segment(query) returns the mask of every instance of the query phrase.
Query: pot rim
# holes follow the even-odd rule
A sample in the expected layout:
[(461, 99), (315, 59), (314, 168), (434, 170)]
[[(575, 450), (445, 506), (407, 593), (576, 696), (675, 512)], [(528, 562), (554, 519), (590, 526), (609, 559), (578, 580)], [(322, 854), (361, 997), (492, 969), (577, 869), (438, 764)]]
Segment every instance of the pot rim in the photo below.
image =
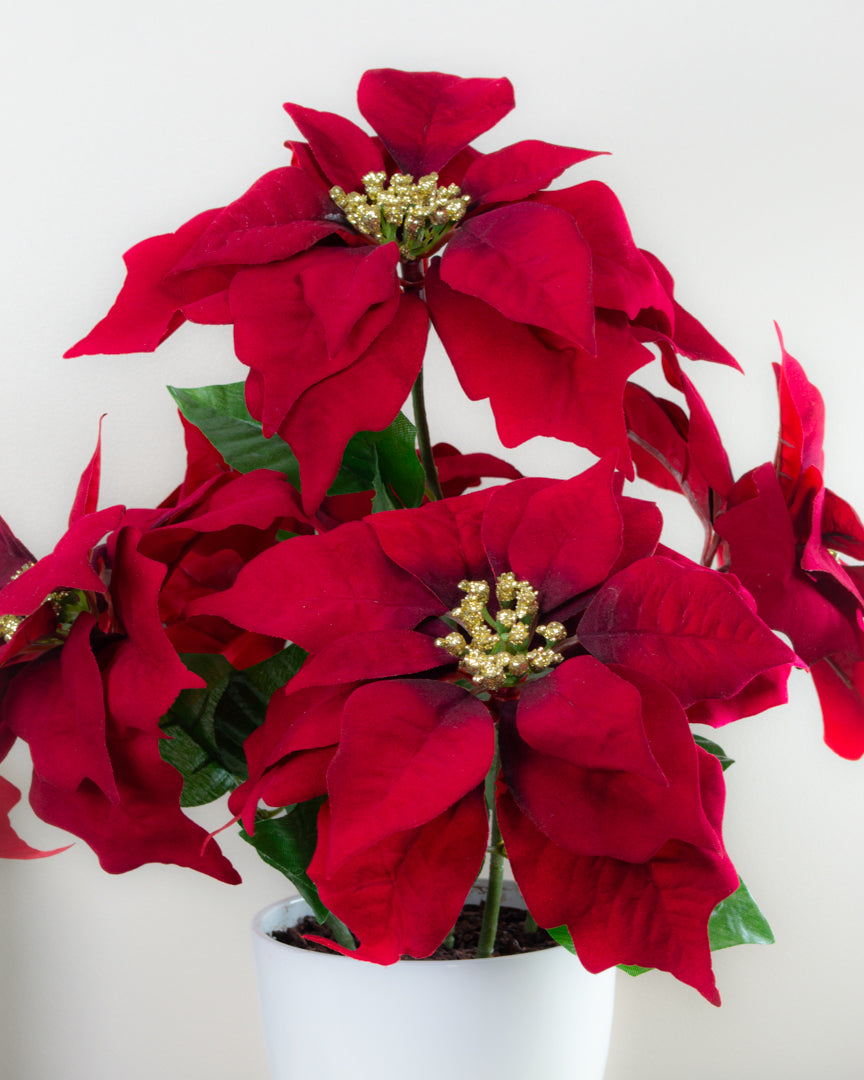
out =
[[(293, 894), (267, 906), (254, 916), (251, 929), (254, 937), (270, 947), (290, 950), (305, 957), (315, 957), (330, 962), (344, 962), (356, 964), (357, 960), (349, 956), (335, 952), (325, 953), (304, 949), (276, 940), (264, 926), (268, 920), (287, 908), (302, 906), (311, 911), (307, 901), (298, 894)], [(436, 968), (463, 964), (467, 961), (483, 963), (509, 961), (524, 961), (529, 958), (551, 953), (559, 954), (563, 947), (557, 944), (550, 948), (508, 955), (483, 958), (471, 957), (456, 959), (432, 961)], [(515, 881), (506, 880), (504, 884), (503, 898), (506, 905), (526, 908)], [(464, 902), (469, 903), (481, 898), (488, 886), (486, 879), (482, 879), (473, 885)], [(396, 963), (412, 965), (423, 962), (425, 958), (401, 960)], [(377, 967), (389, 967), (393, 965), (373, 965)], [(578, 962), (577, 957), (571, 957), (574, 961)], [(286, 922), (285, 926), (293, 924)]]

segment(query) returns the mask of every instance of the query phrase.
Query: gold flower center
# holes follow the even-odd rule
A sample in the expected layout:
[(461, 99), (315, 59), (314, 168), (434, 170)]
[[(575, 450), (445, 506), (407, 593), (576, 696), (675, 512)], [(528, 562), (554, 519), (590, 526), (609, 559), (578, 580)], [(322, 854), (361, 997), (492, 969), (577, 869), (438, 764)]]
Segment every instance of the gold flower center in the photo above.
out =
[[(467, 595), (460, 605), (448, 615), (460, 627), (445, 637), (436, 639), (435, 644), (459, 660), (459, 669), (468, 675), (480, 689), (492, 692), (517, 684), (530, 674), (548, 669), (564, 659), (552, 646), (566, 639), (566, 628), (558, 622), (534, 626), (538, 610), (538, 593), (528, 582), (517, 578), (511, 571), (498, 576), (495, 587), (498, 610), (493, 617), (487, 608), (491, 587), (484, 581), (461, 581), (457, 587)], [(546, 640), (546, 646), (530, 647), (534, 632)]]
[(356, 230), (380, 244), (396, 241), (403, 258), (414, 261), (429, 252), (464, 215), (470, 200), (456, 184), (438, 187), (438, 174), (433, 172), (420, 178), (416, 183), (410, 174), (395, 173), (388, 179), (385, 171), (365, 175), (362, 179), (365, 192), (346, 192), (338, 185), (330, 189), (330, 196)]

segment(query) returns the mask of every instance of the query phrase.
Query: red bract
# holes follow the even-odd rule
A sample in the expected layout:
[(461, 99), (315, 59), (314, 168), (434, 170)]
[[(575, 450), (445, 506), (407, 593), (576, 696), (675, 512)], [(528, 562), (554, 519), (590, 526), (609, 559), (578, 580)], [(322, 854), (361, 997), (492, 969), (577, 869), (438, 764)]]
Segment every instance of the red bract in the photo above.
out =
[[(0, 707), (0, 734), (4, 753), (17, 736), (28, 743), (34, 767), (29, 799), (38, 816), (86, 840), (106, 870), (119, 873), (147, 862), (177, 863), (232, 883), (240, 879), (214, 842), (180, 810), (182, 776), (160, 756), (161, 720), (181, 690), (204, 686), (180, 661), (178, 651), (223, 652), (237, 667), (264, 659), (283, 646), (281, 640), (243, 633), (218, 618), (186, 615), (190, 602), (231, 585), (242, 563), (274, 543), (280, 527), (312, 528), (302, 515), (297, 494), (281, 474), (261, 470), (244, 475), (231, 471), (193, 428), (187, 428), (188, 465), (185, 483), (157, 510), (95, 509), (98, 499), (99, 449), (81, 479), (69, 529), (52, 553), (26, 569), (0, 591), (5, 639), (0, 649), (4, 693)], [(29, 857), (7, 825), (2, 835), (6, 855)], [(10, 566), (28, 555), (4, 528)], [(15, 790), (3, 783), (4, 808), (14, 803)]]
[[(723, 575), (656, 552), (661, 523), (656, 506), (623, 496), (609, 460), (568, 481), (528, 479), (412, 509), (378, 514), (315, 537), (299, 537), (265, 552), (241, 571), (233, 588), (196, 606), (247, 628), (290, 638), (311, 653), (285, 693), (274, 696), (265, 724), (246, 741), (250, 780), (233, 794), (230, 805), (251, 832), (258, 803), (281, 806), (324, 796), (317, 847), (309, 872), (325, 904), (358, 934), (360, 958), (391, 964), (402, 954), (427, 956), (448, 933), (482, 863), (488, 828), (481, 786), (493, 763), (498, 726), (500, 822), (517, 881), (542, 926), (568, 925), (581, 956), (592, 971), (620, 962), (664, 967), (717, 1002), (708, 949), (707, 916), (738, 882), (719, 837), (723, 787), (715, 763), (693, 740), (684, 706), (733, 698), (759, 678), (796, 659)], [(621, 897), (637, 890), (644, 896), (638, 920)]]
[(507, 79), (467, 79), (433, 72), (413, 73), (382, 69), (365, 73), (358, 89), (359, 109), (378, 134), (372, 137), (346, 118), (293, 104), (285, 106), (306, 141), (290, 141), (294, 164), (269, 172), (226, 208), (204, 212), (173, 233), (147, 239), (126, 253), (127, 280), (112, 310), (68, 355), (150, 351), (185, 321), (233, 324), (236, 356), (250, 368), (246, 401), (268, 436), (277, 433), (290, 444), (300, 463), (305, 511), (314, 513), (336, 474), (344, 447), (357, 430), (380, 430), (392, 421), (419, 374), (430, 317), (470, 398), (489, 398), (502, 440), (511, 447), (539, 434), (576, 442), (602, 454), (615, 447), (622, 469), (632, 476), (622, 405), (625, 380), (653, 358), (645, 343), (734, 366), (734, 361), (674, 299), (672, 278), (658, 260), (637, 248), (617, 198), (596, 180), (554, 192), (544, 189), (566, 170), (594, 153), (529, 139), (484, 155), (469, 145), (513, 108), (513, 90)]
[[(624, 401), (638, 473), (659, 486), (685, 493), (706, 528), (705, 562), (711, 562), (716, 554), (752, 595), (761, 617), (773, 628), (788, 635), (797, 653), (810, 667), (822, 704), (826, 743), (841, 756), (858, 759), (864, 752), (864, 634), (860, 628), (864, 606), (864, 569), (842, 563), (836, 552), (864, 560), (864, 528), (852, 507), (823, 484), (825, 406), (817, 388), (810, 383), (801, 365), (785, 349), (781, 338), (782, 363), (775, 366), (780, 407), (780, 432), (774, 462), (755, 467), (734, 481), (720, 437), (699, 395), (673, 362), (666, 365), (670, 381), (686, 395), (689, 417), (673, 403), (659, 399), (630, 383)], [(720, 708), (690, 710), (691, 718), (720, 724), (778, 702), (779, 679), (763, 676), (751, 685), (747, 694)]]
[(170, 642), (179, 653), (222, 653), (235, 668), (243, 668), (267, 659), (283, 647), (283, 640), (239, 631), (223, 620), (211, 616), (188, 616), (188, 607), (200, 597), (229, 588), (243, 564), (275, 543), (279, 529), (311, 533), (312, 525), (301, 509), (298, 495), (282, 474), (264, 468), (243, 474), (230, 469), (208, 441), (182, 417), (187, 447), (187, 472), (183, 484), (156, 510), (130, 510), (125, 513), (121, 524), (142, 530), (138, 551), (167, 567), (159, 592), (159, 614)]
[(864, 610), (862, 568), (845, 565), (834, 552), (864, 560), (864, 528), (852, 507), (823, 485), (824, 404), (818, 390), (809, 382), (800, 364), (783, 349), (782, 365), (777, 366), (781, 427), (775, 462), (747, 472), (729, 492), (727, 509), (716, 518), (715, 529), (726, 543), (730, 568), (753, 594), (761, 615), (771, 626), (787, 634), (799, 655), (809, 664), (820, 697), (827, 744), (841, 756), (858, 759), (864, 752), (864, 697), (861, 692), (864, 668), (864, 636), (860, 626)]

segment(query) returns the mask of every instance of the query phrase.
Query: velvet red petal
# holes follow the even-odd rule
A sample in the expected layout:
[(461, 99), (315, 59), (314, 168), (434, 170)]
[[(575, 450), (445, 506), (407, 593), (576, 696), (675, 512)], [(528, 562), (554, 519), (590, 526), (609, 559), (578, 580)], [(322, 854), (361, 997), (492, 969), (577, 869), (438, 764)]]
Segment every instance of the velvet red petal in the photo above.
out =
[(801, 365), (784, 349), (781, 335), (782, 365), (774, 367), (777, 375), (781, 426), (775, 465), (780, 483), (788, 502), (792, 504), (792, 496), (799, 479), (812, 465), (821, 473), (825, 472), (823, 447), (825, 420), (824, 402), (818, 390), (808, 379)]
[(596, 594), (579, 625), (579, 638), (584, 647), (604, 663), (623, 663), (666, 684), (685, 707), (705, 698), (730, 698), (763, 671), (796, 661), (793, 653), (764, 624), (720, 573), (700, 567), (685, 567), (658, 555), (634, 563), (614, 576)]
[(573, 188), (539, 193), (537, 202), (562, 209), (573, 217), (592, 254), (594, 301), (597, 306), (621, 311), (633, 320), (643, 308), (651, 308), (666, 313), (671, 320), (673, 314), (672, 301), (646, 258), (636, 245), (620, 202), (608, 186), (598, 181), (588, 181)]
[[(566, 852), (539, 833), (519, 811), (509, 793), (503, 792), (498, 799), (499, 819), (516, 878), (530, 911), (541, 926), (567, 925), (583, 965), (595, 973), (618, 963), (660, 968), (695, 988), (714, 1004), (720, 1003), (711, 967), (707, 925), (712, 910), (738, 886), (738, 876), (725, 853), (673, 841), (665, 845), (650, 862), (634, 863), (603, 857), (585, 857)], [(722, 809), (722, 775), (717, 760), (705, 754), (700, 755), (704, 801), (719, 832)]]
[(257, 265), (284, 259), (305, 250), (324, 237), (345, 230), (343, 222), (333, 219), (336, 213), (334, 205), (325, 191), (299, 168), (288, 166), (271, 171), (258, 180), (239, 198), (217, 213), (202, 235), (173, 266), (174, 273), (215, 265)]
[[(394, 963), (402, 954), (420, 958), (430, 955), (449, 933), (482, 866), (488, 838), (487, 816), (482, 787), (478, 787), (428, 823), (390, 836), (346, 862), (332, 875), (324, 876), (329, 842), (329, 806), (324, 803), (318, 818), (318, 845), (308, 871), (324, 904), (352, 929), (360, 941), (360, 947), (349, 955), (382, 964)], [(329, 942), (337, 951), (345, 951)]]
[[(608, 575), (622, 549), (622, 519), (611, 487), (615, 466), (614, 457), (610, 456), (573, 478), (535, 492), (526, 503), (522, 518), (512, 534), (508, 547), (508, 564), (519, 578), (529, 580), (539, 593), (542, 610), (549, 611), (582, 592), (599, 585)], [(494, 515), (496, 500), (494, 494), (487, 512)]]
[(379, 172), (385, 170), (383, 156), (371, 137), (351, 121), (337, 114), (315, 110), (287, 102), (283, 107), (290, 116), (306, 140), (316, 162), (331, 184), (340, 186), (348, 192), (360, 189), (363, 176), (371, 172)]
[(467, 220), (454, 232), (442, 256), (440, 269), (441, 279), (453, 289), (484, 301), (511, 321), (547, 328), (592, 355), (596, 352), (590, 249), (569, 215), (553, 207), (535, 203), (519, 203), (492, 210)]
[(158, 594), (165, 572), (163, 565), (140, 554), (136, 547), (141, 535), (131, 529), (124, 529), (119, 534), (111, 585), (115, 611), (126, 633), (103, 670), (106, 706), (115, 723), (152, 732), (158, 720), (168, 709), (182, 689), (202, 688), (206, 683), (183, 665), (167, 638), (158, 611)]
[(496, 578), (501, 574), (511, 569), (509, 548), (512, 537), (521, 523), (525, 508), (533, 494), (549, 488), (556, 488), (562, 481), (532, 477), (526, 477), (514, 482), (498, 486), (489, 492), (489, 502), (482, 517), (481, 537), (493, 574)]
[(107, 799), (115, 803), (119, 797), (106, 742), (106, 714), (101, 673), (91, 650), (90, 634), (95, 624), (95, 617), (83, 613), (76, 620), (62, 649), (55, 649), (41, 659), (26, 666), (11, 683), (3, 701), (4, 715), (11, 730), (29, 745), (35, 774), (59, 789), (73, 793), (86, 779), (99, 788)]
[(849, 760), (859, 760), (864, 754), (864, 658), (863, 642), (859, 633), (859, 646), (855, 653), (838, 654), (812, 663), (810, 670), (819, 698), (823, 716), (825, 744), (838, 755)]
[[(267, 438), (276, 431), (299, 396), (320, 381), (352, 364), (390, 323), (399, 308), (399, 293), (394, 271), (386, 266), (393, 258), (388, 250), (371, 258), (371, 266), (385, 274), (357, 274), (373, 253), (372, 248), (356, 249), (329, 249), (307, 254), (277, 265), (246, 270), (236, 276), (228, 296), (234, 322), (234, 340), (237, 357), (256, 372), (261, 380), (262, 406), (256, 418), (260, 418)], [(350, 328), (341, 309), (318, 302), (318, 312), (310, 305), (306, 290), (319, 299), (329, 278), (333, 294), (349, 296)], [(327, 340), (343, 342), (335, 352), (329, 349)], [(357, 280), (365, 287), (351, 292)]]
[(433, 637), (411, 630), (388, 629), (384, 630), (360, 631), (332, 642), (308, 658), (290, 684), (291, 693), (306, 687), (325, 686), (412, 674), (452, 664), (452, 656), (434, 644)]
[(651, 751), (642, 721), (642, 698), (635, 686), (617, 676), (591, 656), (583, 655), (569, 659), (542, 678), (523, 686), (517, 711), (518, 732), (528, 745), (543, 754), (559, 758), (579, 768), (626, 772), (666, 786), (668, 782)]
[(439, 443), (431, 447), (444, 497), (451, 497), (462, 494), (467, 488), (479, 486), (484, 478), (520, 479), (523, 474), (513, 466), (494, 455), (480, 452), (463, 454), (449, 444)]
[(0, 858), (27, 859), (41, 858), (57, 854), (67, 848), (61, 848), (49, 851), (43, 851), (35, 849), (18, 836), (12, 827), (8, 817), (9, 812), (20, 801), (20, 792), (16, 787), (0, 775)]
[(348, 523), (340, 528), (316, 537), (298, 536), (262, 553), (244, 568), (231, 589), (194, 604), (190, 613), (217, 614), (240, 626), (294, 641), (313, 652), (338, 639), (362, 630), (414, 628), (426, 616), (444, 613), (445, 607), (418, 581), (384, 555), (373, 530), (366, 523)]
[(7, 614), (26, 615), (33, 613), (53, 590), (62, 587), (102, 593), (106, 592), (106, 586), (91, 566), (90, 553), (99, 541), (118, 525), (123, 513), (123, 507), (115, 506), (78, 519), (61, 539), (52, 553), (42, 559), (0, 591), (0, 610)]
[(417, 177), (441, 169), (475, 138), (498, 123), (515, 105), (512, 85), (508, 79), (466, 78), (435, 72), (408, 72), (392, 69), (368, 70), (360, 80), (357, 98), (360, 112), (375, 130), (402, 171)]
[(473, 400), (489, 397), (501, 442), (512, 447), (540, 434), (583, 445), (599, 456), (614, 448), (619, 451), (619, 467), (633, 477), (622, 400), (628, 376), (653, 359), (652, 354), (635, 340), (626, 324), (605, 317), (597, 318), (597, 358), (557, 340), (553, 345), (530, 327), (504, 318), (493, 307), (444, 285), (434, 263), (427, 274), (427, 298), (434, 325), (446, 349), (465, 393)]
[(103, 869), (110, 873), (123, 873), (150, 862), (169, 863), (190, 868), (230, 884), (239, 883), (240, 877), (206, 832), (181, 811), (179, 801), (183, 781), (179, 773), (161, 760), (156, 739), (140, 732), (123, 731), (108, 741), (120, 793), (120, 801), (112, 804), (91, 781), (84, 781), (77, 791), (70, 794), (35, 776), (30, 793), (31, 805), (40, 818), (81, 838), (94, 850)]
[(438, 598), (442, 606), (435, 615), (459, 605), (464, 594), (458, 589), (459, 580), (489, 579), (489, 568), (480, 534), (483, 514), (492, 494), (492, 489), (431, 503), (419, 508), (400, 511), (398, 517), (387, 514), (373, 515), (367, 519), (369, 527), (375, 532), (386, 555), (395, 563), (424, 583)]
[[(677, 352), (691, 359), (704, 360), (729, 366), (741, 371), (741, 367), (731, 354), (706, 330), (704, 326), (674, 299), (674, 282), (670, 273), (657, 257), (650, 252), (643, 249), (642, 253), (648, 261), (672, 301), (674, 329), (670, 338)], [(657, 336), (647, 333), (645, 340), (657, 340)]]
[[(205, 232), (220, 211), (210, 210), (196, 216), (173, 233), (164, 234), (144, 240), (126, 252), (123, 258), (127, 269), (126, 280), (112, 308), (91, 332), (63, 355), (68, 358), (82, 355), (151, 352), (185, 321), (179, 311), (184, 301), (164, 285), (164, 278)], [(223, 286), (209, 277), (196, 279), (199, 286), (194, 295), (205, 296)]]
[(746, 475), (733, 490), (733, 506), (715, 520), (715, 530), (728, 543), (731, 570), (755, 598), (760, 615), (771, 626), (788, 634), (802, 659), (810, 664), (832, 653), (855, 650), (854, 618), (843, 610), (850, 605), (839, 589), (832, 590), (823, 577), (821, 585), (798, 568), (798, 547), (783, 494), (772, 465), (766, 464)]
[(492, 762), (495, 746), (494, 725), (486, 707), (461, 687), (437, 681), (403, 679), (364, 685), (352, 694), (345, 706), (339, 749), (329, 769), (327, 781), (332, 819), (326, 866), (328, 876), (347, 860), (392, 834), (428, 823), (482, 783)]
[(569, 167), (601, 153), (556, 145), (537, 140), (524, 140), (488, 154), (478, 156), (467, 169), (460, 183), (463, 193), (470, 195), (473, 203), (480, 205), (520, 200), (543, 189)]
[(15, 535), (1, 516), (0, 519), (0, 591), (19, 573), (24, 564), (37, 562), (35, 557)]
[[(409, 394), (422, 366), (428, 331), (428, 316), (425, 306), (417, 297), (405, 294), (398, 302), (395, 313), (354, 363), (311, 385), (292, 406), (278, 430), (280, 435), (292, 447), (300, 466), (303, 507), (308, 515), (315, 513), (336, 476), (348, 441), (359, 431), (381, 431), (393, 421)], [(368, 321), (378, 316), (382, 323), (390, 305), (382, 305), (367, 316)]]
[(69, 517), (69, 526), (80, 518), (96, 512), (98, 507), (101, 466), (101, 434), (103, 415), (99, 421), (96, 449), (87, 467), (81, 475)]
[[(559, 757), (533, 750), (518, 734), (519, 716), (515, 724), (504, 716), (498, 723), (503, 775), (523, 813), (558, 845), (580, 855), (605, 855), (637, 862), (650, 858), (668, 839), (678, 839), (701, 846), (716, 847), (716, 838), (703, 814), (699, 796), (696, 751), (685, 714), (669, 692), (651, 680), (617, 666), (615, 674), (628, 674), (642, 696), (642, 717), (650, 748), (667, 782), (620, 770), (574, 766)], [(566, 724), (570, 710), (562, 706), (562, 724)]]

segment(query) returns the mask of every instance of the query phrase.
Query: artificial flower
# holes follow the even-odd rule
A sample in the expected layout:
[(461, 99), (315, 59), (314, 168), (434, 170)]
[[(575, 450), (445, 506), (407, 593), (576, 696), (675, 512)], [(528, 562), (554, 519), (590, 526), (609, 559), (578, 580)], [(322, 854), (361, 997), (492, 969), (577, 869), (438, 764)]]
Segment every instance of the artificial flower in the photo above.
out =
[[(39, 817), (84, 839), (96, 852), (104, 869), (117, 874), (154, 860), (187, 866), (230, 883), (240, 881), (235, 870), (203, 830), (181, 811), (182, 776), (160, 755), (161, 720), (182, 690), (203, 687), (203, 680), (183, 665), (177, 651), (224, 653), (237, 667), (255, 663), (281, 649), (283, 641), (245, 633), (217, 618), (186, 617), (190, 601), (231, 585), (242, 563), (275, 542), (280, 527), (312, 527), (302, 516), (297, 495), (283, 475), (261, 469), (245, 475), (230, 470), (194, 428), (187, 427), (188, 466), (184, 484), (156, 510), (97, 509), (101, 453), (99, 446), (78, 487), (68, 530), (51, 554), (36, 562), (3, 526), (4, 575), (11, 578), (0, 592), (3, 633), (0, 661), (4, 692), (0, 704), (0, 743), (5, 753), (17, 737), (28, 743), (34, 765), (29, 801)], [(5, 809), (13, 805), (18, 793), (5, 781), (0, 792)], [(14, 856), (17, 843), (6, 825), (4, 847)]]
[(314, 513), (334, 478), (347, 440), (359, 430), (380, 430), (393, 420), (420, 373), (430, 317), (470, 398), (489, 398), (501, 439), (509, 447), (541, 434), (579, 443), (598, 454), (617, 448), (621, 470), (632, 476), (622, 405), (625, 380), (654, 357), (646, 343), (734, 366), (735, 360), (674, 300), (672, 279), (660, 262), (634, 244), (623, 210), (610, 189), (595, 180), (561, 190), (546, 190), (552, 181), (593, 152), (528, 139), (485, 155), (470, 144), (510, 111), (514, 103), (510, 81), (378, 68), (363, 75), (358, 90), (359, 110), (378, 134), (372, 137), (347, 118), (294, 104), (285, 106), (306, 141), (292, 140), (293, 164), (268, 173), (229, 206), (198, 215), (175, 232), (147, 239), (126, 253), (127, 279), (112, 310), (68, 355), (152, 351), (185, 321), (233, 324), (235, 353), (251, 369), (245, 386), (249, 408), (269, 436), (278, 432), (299, 458), (305, 512)]
[[(693, 741), (685, 709), (707, 699), (731, 699), (764, 673), (788, 666), (796, 657), (761, 621), (732, 579), (659, 550), (660, 514), (654, 505), (623, 496), (609, 458), (569, 481), (526, 479), (414, 508), (375, 515), (318, 536), (298, 537), (263, 553), (242, 570), (232, 588), (195, 606), (251, 630), (285, 636), (308, 651), (308, 659), (283, 693), (274, 695), (265, 723), (245, 742), (250, 776), (229, 803), (252, 833), (258, 806), (277, 807), (326, 797), (318, 818), (318, 844), (308, 871), (323, 901), (361, 939), (357, 956), (382, 963), (429, 954), (449, 931), (482, 864), (489, 834), (483, 786), (499, 747), (498, 802), (501, 828), (517, 882), (543, 926), (567, 924), (584, 964), (594, 971), (616, 962), (664, 967), (717, 1002), (706, 935), (708, 914), (738, 883), (719, 836), (723, 788), (717, 762)], [(637, 922), (617, 897), (642, 895)], [(551, 864), (563, 870), (552, 887)]]

